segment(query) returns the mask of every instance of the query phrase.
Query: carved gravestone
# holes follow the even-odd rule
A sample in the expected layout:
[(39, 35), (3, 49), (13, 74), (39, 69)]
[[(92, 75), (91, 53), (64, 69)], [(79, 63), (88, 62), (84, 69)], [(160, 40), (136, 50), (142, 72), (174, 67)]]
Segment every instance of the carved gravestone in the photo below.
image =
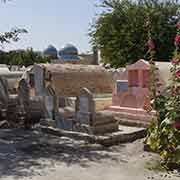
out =
[(44, 68), (36, 64), (34, 66), (34, 82), (35, 88), (34, 86), (35, 90), (35, 95), (38, 96), (42, 96), (44, 94), (45, 86), (45, 78), (44, 80), (45, 75), (44, 77), (45, 72)]
[(30, 114), (31, 116), (30, 107), (30, 88), (28, 84), (25, 79), (21, 79), (18, 86), (18, 102), (19, 102), (18, 115), (20, 122), (20, 123), (24, 123), (24, 124), (26, 127), (30, 126)]
[(28, 112), (30, 99), (30, 88), (25, 79), (21, 79), (23, 80), (20, 80), (18, 88), (18, 96), (20, 104), (21, 107), (25, 109), (23, 110), (26, 112)]
[(52, 87), (51, 85), (48, 85), (45, 90), (44, 103), (45, 103), (46, 113), (46, 118), (56, 120), (56, 118), (58, 111), (58, 99), (56, 93)]
[(76, 102), (76, 121), (80, 123), (80, 124), (84, 124), (92, 126), (93, 125), (93, 121), (95, 112), (95, 102), (94, 102), (92, 93), (86, 88), (83, 88), (80, 93), (80, 96), (77, 97)]

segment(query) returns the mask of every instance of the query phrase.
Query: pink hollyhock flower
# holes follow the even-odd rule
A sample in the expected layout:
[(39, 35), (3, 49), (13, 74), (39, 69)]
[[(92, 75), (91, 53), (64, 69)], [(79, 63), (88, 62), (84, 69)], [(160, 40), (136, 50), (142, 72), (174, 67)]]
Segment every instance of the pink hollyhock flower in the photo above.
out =
[(172, 124), (173, 128), (179, 128), (180, 126), (180, 121), (176, 121), (176, 122)]
[(172, 59), (171, 63), (174, 65), (178, 65), (176, 64), (180, 63), (180, 59), (174, 59), (176, 58)]
[(155, 45), (152, 39), (150, 38), (147, 43), (149, 49), (155, 49)]
[(172, 96), (176, 96), (177, 93), (175, 88), (173, 88), (172, 91)]
[(180, 19), (177, 24), (178, 27), (180, 27)]
[(176, 76), (179, 77), (180, 77), (180, 70), (177, 70), (176, 72)]
[(176, 35), (175, 40), (176, 45), (177, 44), (180, 43), (180, 35), (178, 35), (180, 34)]

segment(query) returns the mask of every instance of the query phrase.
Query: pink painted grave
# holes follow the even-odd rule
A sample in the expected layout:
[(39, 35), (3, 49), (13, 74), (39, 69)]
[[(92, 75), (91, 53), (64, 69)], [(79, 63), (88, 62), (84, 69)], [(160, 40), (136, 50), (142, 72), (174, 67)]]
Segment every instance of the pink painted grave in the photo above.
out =
[[(115, 84), (113, 91), (112, 101), (112, 105), (110, 109), (117, 112), (121, 115), (122, 118), (126, 118), (136, 120), (147, 121), (151, 120), (154, 115), (155, 115), (155, 111), (150, 112), (152, 113), (147, 113), (146, 108), (150, 107), (149, 91), (148, 86), (149, 88), (149, 76), (150, 66), (148, 62), (142, 59), (141, 59), (136, 62), (136, 63), (127, 66), (126, 71), (127, 77), (122, 79), (121, 75)], [(158, 92), (161, 93), (163, 92), (166, 86), (170, 70), (170, 63), (160, 62), (156, 63), (157, 69), (157, 75), (159, 84), (158, 88)]]

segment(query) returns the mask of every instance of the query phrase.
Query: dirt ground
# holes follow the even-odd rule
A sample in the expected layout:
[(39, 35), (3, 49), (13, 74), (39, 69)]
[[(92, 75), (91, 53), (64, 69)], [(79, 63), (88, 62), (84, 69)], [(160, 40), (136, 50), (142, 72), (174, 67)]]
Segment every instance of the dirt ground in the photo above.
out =
[(83, 142), (77, 141), (63, 137), (59, 138), (50, 135), (46, 135), (39, 132), (25, 131), (21, 129), (17, 129), (15, 130), (0, 130), (0, 179), (5, 180), (16, 180), (20, 179), (25, 180), (82, 180), (142, 180), (150, 179), (159, 180), (180, 180), (180, 174), (177, 172), (165, 172), (159, 169), (158, 163), (159, 157), (155, 154), (144, 152), (142, 140), (139, 140), (135, 142), (106, 148), (99, 145), (90, 145)]

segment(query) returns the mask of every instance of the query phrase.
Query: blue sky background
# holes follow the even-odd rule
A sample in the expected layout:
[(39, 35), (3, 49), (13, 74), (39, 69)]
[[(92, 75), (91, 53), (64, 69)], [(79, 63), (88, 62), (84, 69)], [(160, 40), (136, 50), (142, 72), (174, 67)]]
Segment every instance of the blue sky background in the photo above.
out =
[(88, 32), (89, 25), (99, 10), (95, 5), (100, 1), (98, 0), (13, 0), (5, 4), (0, 3), (0, 32), (9, 31), (11, 28), (16, 27), (24, 28), (28, 30), (28, 34), (21, 35), (21, 39), (19, 42), (8, 44), (10, 45), (4, 45), (4, 50), (15, 49), (21, 49), (25, 48), (32, 47), (36, 50), (42, 50), (48, 46), (49, 44), (53, 44), (57, 49), (61, 48), (64, 44), (68, 43), (72, 43), (77, 46), (80, 52), (85, 52), (88, 50), (90, 50), (89, 39), (87, 34)]

